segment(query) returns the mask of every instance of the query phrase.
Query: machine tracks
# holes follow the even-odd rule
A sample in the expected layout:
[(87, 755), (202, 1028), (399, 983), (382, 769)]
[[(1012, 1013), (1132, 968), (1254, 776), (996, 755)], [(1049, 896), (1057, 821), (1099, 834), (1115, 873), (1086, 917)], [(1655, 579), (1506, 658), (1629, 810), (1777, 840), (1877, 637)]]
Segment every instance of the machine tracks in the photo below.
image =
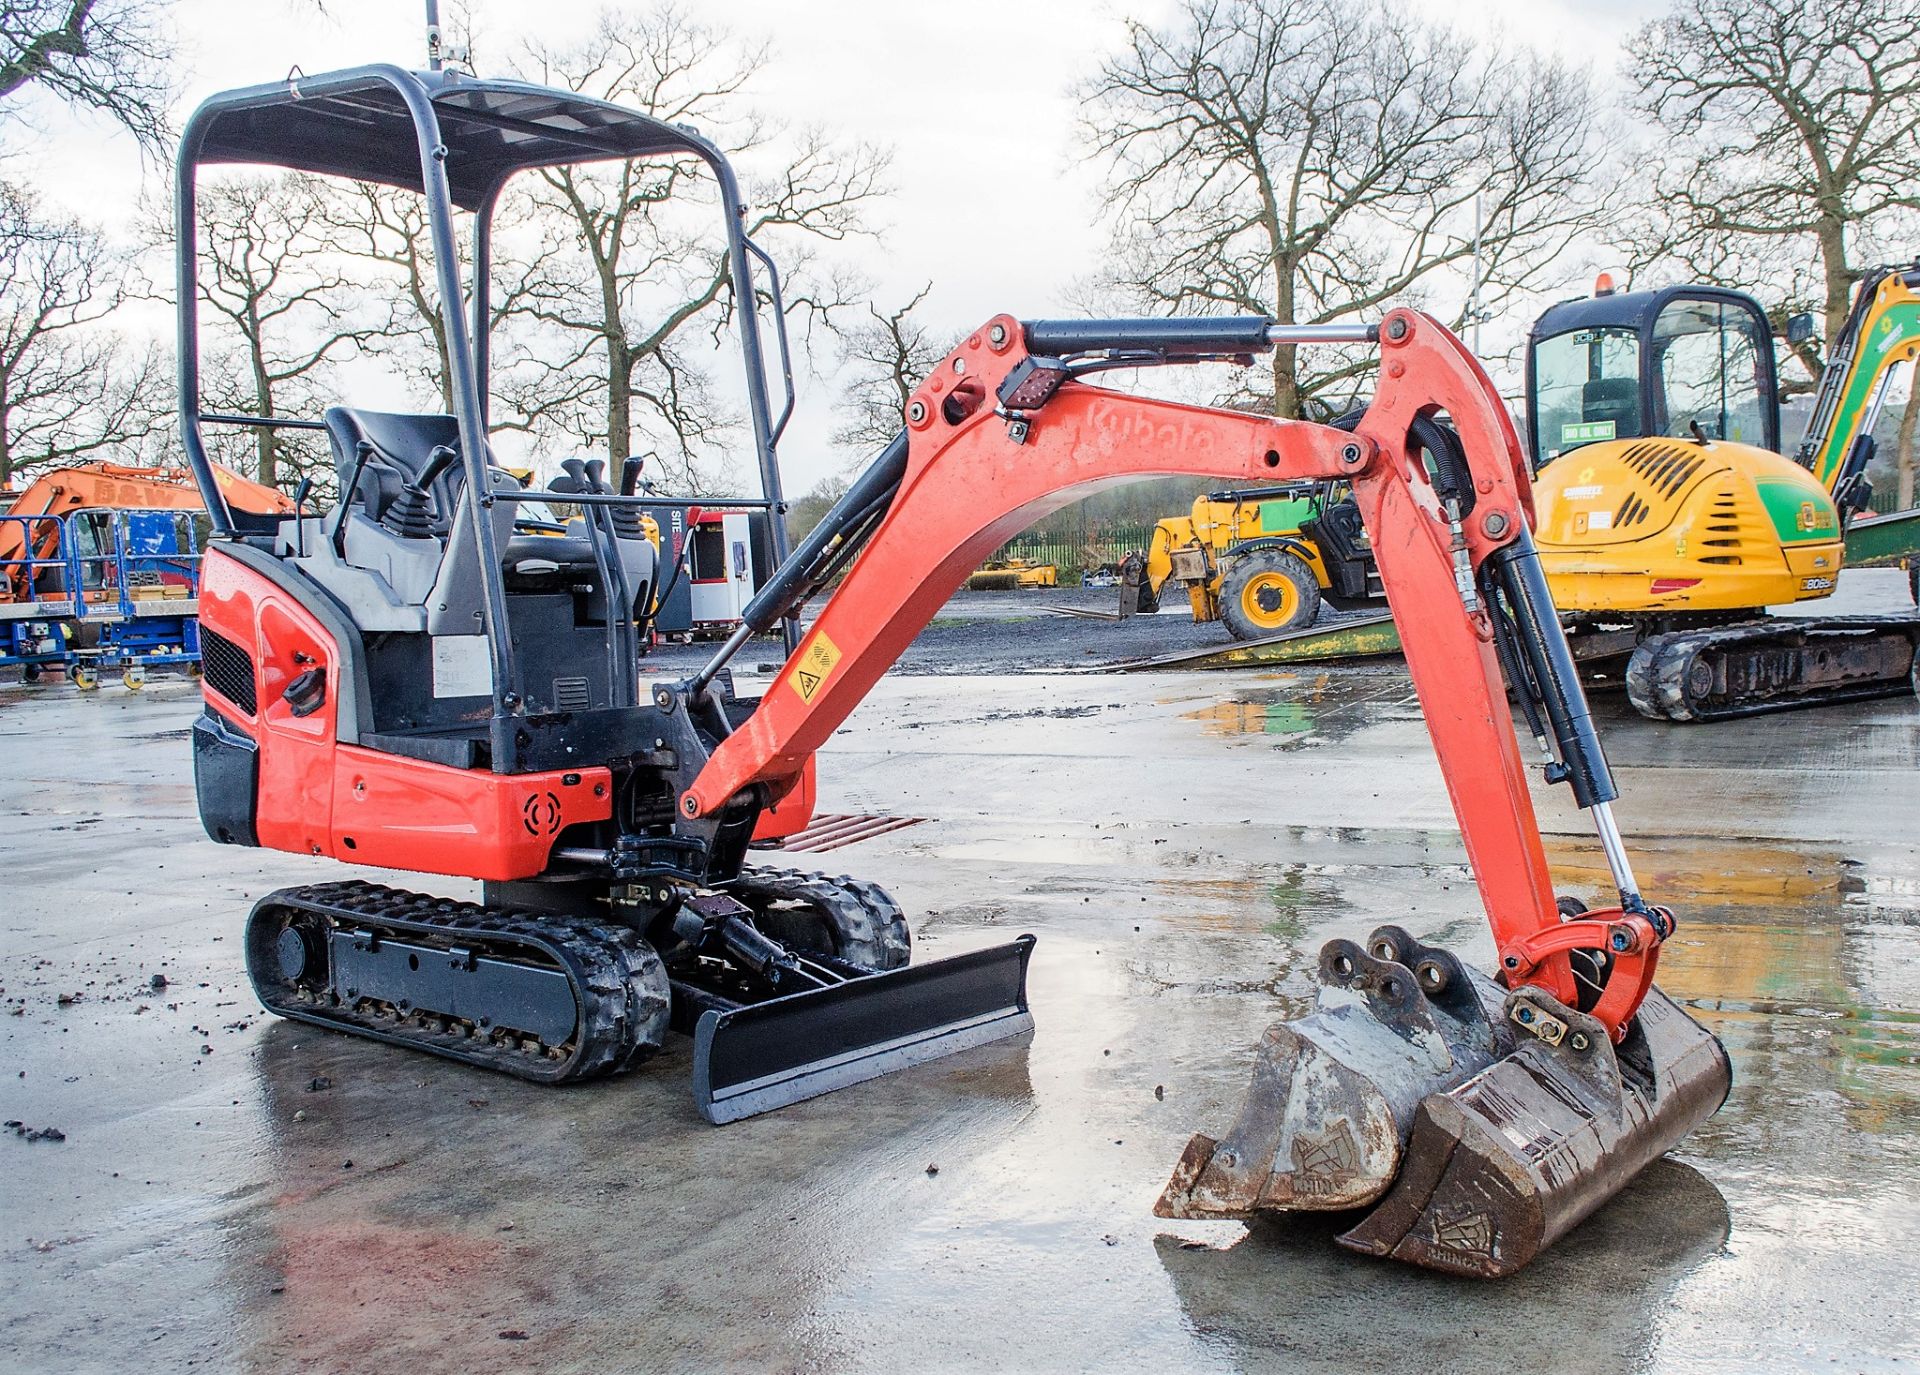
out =
[(1816, 621), (1775, 618), (1650, 635), (1637, 644), (1625, 673), (1629, 698), (1636, 710), (1649, 719), (1688, 722), (1728, 719), (1802, 707), (1898, 695), (1910, 690), (1916, 644), (1920, 644), (1920, 615), (1835, 617)]
[(878, 885), (848, 877), (793, 869), (753, 867), (744, 869), (724, 889), (755, 912), (755, 924), (772, 937), (798, 949), (834, 956), (870, 970), (887, 971), (907, 966), (912, 949), (906, 917), (894, 898)]
[(668, 1028), (670, 994), (667, 974), (654, 948), (630, 928), (580, 917), (503, 911), (354, 880), (278, 890), (255, 905), (246, 931), (246, 958), (258, 996), (277, 1015), (413, 1048), (538, 1082), (557, 1083), (625, 1072), (657, 1052)]

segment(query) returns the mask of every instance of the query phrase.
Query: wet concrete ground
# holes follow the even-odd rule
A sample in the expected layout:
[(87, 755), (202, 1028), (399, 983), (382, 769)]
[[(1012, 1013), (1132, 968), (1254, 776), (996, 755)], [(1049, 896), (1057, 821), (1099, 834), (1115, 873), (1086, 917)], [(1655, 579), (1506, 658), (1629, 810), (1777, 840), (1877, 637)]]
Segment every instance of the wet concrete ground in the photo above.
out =
[[(0, 1049), (0, 1117), (64, 1131), (64, 1142), (0, 1136), (0, 1368), (31, 1370), (1021, 1370), (1575, 1372), (1913, 1369), (1920, 1218), (1920, 710), (1910, 698), (1696, 729), (1641, 722), (1616, 700), (1599, 706), (1644, 884), (1685, 922), (1662, 964), (1663, 984), (1727, 1039), (1737, 1080), (1722, 1114), (1526, 1272), (1496, 1285), (1466, 1283), (1346, 1255), (1324, 1225), (1165, 1224), (1148, 1211), (1188, 1133), (1230, 1121), (1260, 1029), (1305, 1007), (1319, 943), (1394, 919), (1485, 964), (1492, 952), (1404, 671), (1382, 663), (1289, 674), (889, 678), (823, 754), (821, 810), (923, 816), (924, 822), (818, 858), (896, 891), (928, 956), (1035, 931), (1035, 1035), (716, 1130), (692, 1111), (685, 1043), (628, 1080), (545, 1090), (265, 1018), (248, 993), (237, 939), (246, 906), (271, 886), (339, 875), (332, 863), (210, 845), (195, 820), (185, 731), (197, 707), (191, 692), (0, 688), (0, 854)], [(1561, 789), (1536, 794), (1562, 890), (1593, 896), (1605, 866)]]

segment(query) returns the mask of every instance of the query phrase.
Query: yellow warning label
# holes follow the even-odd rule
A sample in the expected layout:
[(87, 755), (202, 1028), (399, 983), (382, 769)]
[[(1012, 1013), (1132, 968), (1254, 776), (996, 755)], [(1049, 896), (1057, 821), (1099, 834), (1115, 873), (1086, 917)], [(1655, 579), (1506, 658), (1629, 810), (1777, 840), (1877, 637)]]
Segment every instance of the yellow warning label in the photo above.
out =
[(800, 652), (795, 668), (789, 676), (789, 682), (805, 703), (811, 702), (843, 656), (841, 652), (824, 633), (817, 633)]

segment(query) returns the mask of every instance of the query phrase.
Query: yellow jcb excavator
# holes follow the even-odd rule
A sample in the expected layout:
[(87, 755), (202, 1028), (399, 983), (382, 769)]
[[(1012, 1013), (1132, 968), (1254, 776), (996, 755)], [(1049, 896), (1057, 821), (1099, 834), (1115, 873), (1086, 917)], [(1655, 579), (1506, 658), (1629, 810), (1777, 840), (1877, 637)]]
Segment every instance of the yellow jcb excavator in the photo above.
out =
[[(1792, 458), (1783, 455), (1772, 334), (1761, 306), (1742, 293), (1700, 284), (1618, 294), (1604, 277), (1594, 296), (1554, 305), (1533, 324), (1528, 354), (1527, 407), (1542, 560), (1577, 658), (1588, 676), (1624, 684), (1637, 711), (1654, 719), (1696, 721), (1903, 693), (1912, 686), (1920, 616), (1768, 617), (1765, 608), (1831, 596), (1846, 556), (1850, 523), (1869, 506), (1873, 426), (1902, 367), (1920, 356), (1920, 264), (1870, 271), (1829, 354), (1812, 415)], [(1156, 600), (1169, 580), (1187, 587), (1197, 620), (1222, 619), (1239, 640), (1284, 634), (1308, 627), (1321, 597), (1344, 609), (1381, 605), (1372, 553), (1339, 483), (1322, 483), (1282, 504), (1259, 492), (1217, 492), (1196, 502), (1191, 517), (1160, 521), (1140, 579), (1142, 604)], [(1920, 553), (1913, 520), (1863, 522), (1877, 564)], [(1425, 443), (1430, 466), (1459, 461), (1442, 426)], [(1289, 634), (1288, 658), (1311, 652)]]
[(1742, 293), (1700, 285), (1621, 294), (1608, 290), (1550, 308), (1532, 327), (1528, 356), (1529, 440), (1539, 468), (1535, 486), (1539, 543), (1555, 604), (1566, 617), (1583, 664), (1622, 673), (1635, 709), (1655, 719), (1693, 722), (1909, 691), (1920, 616), (1769, 618), (1763, 608), (1831, 596), (1843, 563), (1845, 525), (1869, 500), (1866, 470), (1875, 452), (1871, 430), (1900, 365), (1920, 355), (1920, 266), (1878, 269), (1862, 281), (1846, 325), (1831, 345), (1814, 412), (1793, 459), (1783, 456), (1771, 331), (1760, 306)]

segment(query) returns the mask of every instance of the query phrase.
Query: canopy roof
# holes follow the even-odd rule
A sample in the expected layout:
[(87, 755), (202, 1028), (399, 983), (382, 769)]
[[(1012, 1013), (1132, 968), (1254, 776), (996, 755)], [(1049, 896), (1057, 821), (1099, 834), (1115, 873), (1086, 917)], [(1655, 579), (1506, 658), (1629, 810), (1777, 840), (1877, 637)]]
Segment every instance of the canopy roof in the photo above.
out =
[(1764, 331), (1766, 322), (1751, 299), (1731, 289), (1703, 285), (1685, 284), (1648, 291), (1620, 293), (1565, 301), (1552, 306), (1536, 320), (1529, 333), (1535, 341), (1577, 329), (1616, 328), (1642, 332), (1674, 301), (1694, 301), (1734, 307), (1759, 318)]
[(198, 163), (244, 163), (276, 166), (422, 190), (420, 144), (406, 97), (408, 84), (431, 104), (439, 123), (451, 200), (462, 209), (476, 210), (514, 173), (538, 166), (689, 152), (711, 162), (718, 155), (697, 132), (612, 103), (516, 81), (482, 79), (455, 72), (410, 72), (391, 66), (373, 66), (229, 92), (209, 99), (196, 112), (183, 138), (182, 157)]

